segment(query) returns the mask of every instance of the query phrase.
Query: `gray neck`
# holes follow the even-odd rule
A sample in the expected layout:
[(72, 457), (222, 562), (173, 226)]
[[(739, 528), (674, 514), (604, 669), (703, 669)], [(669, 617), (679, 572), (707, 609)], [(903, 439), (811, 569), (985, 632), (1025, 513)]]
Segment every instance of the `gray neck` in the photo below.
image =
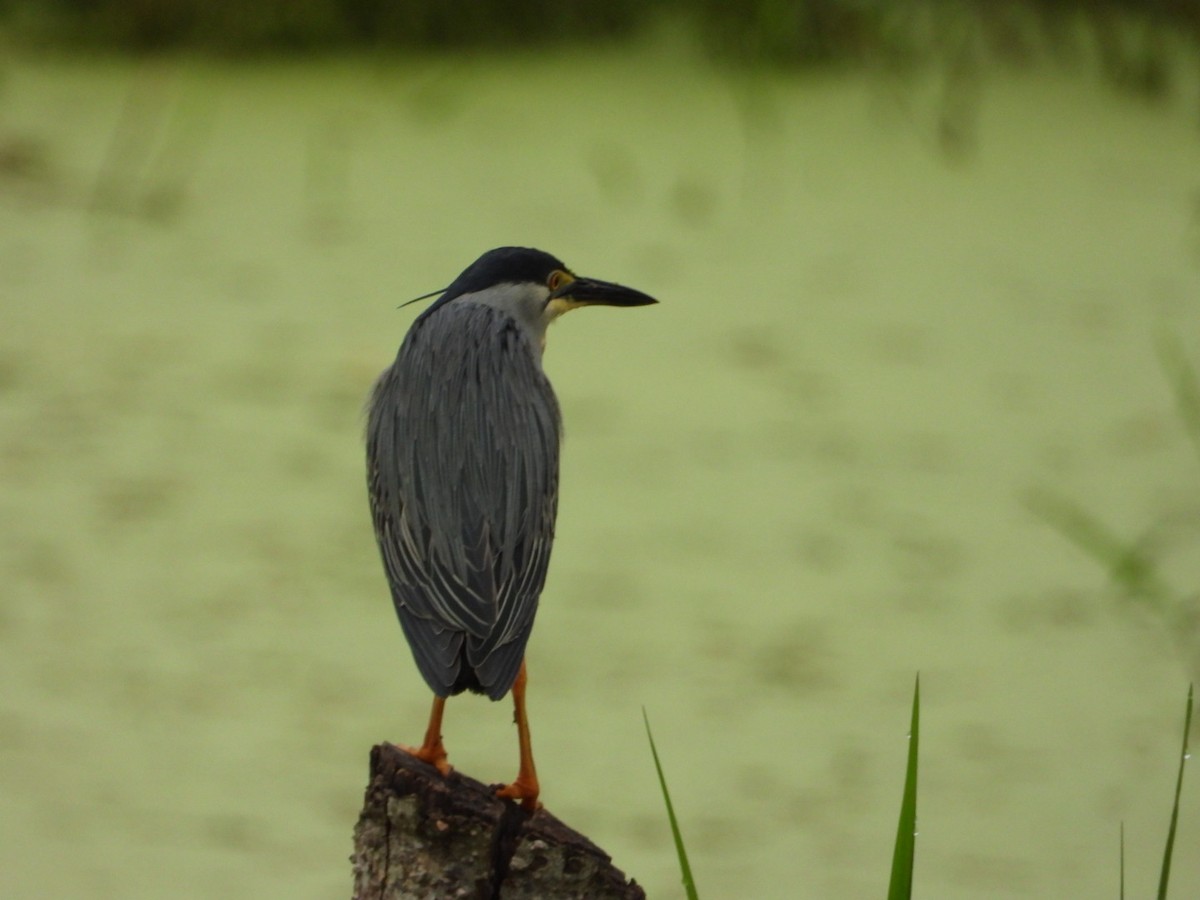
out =
[(518, 322), (530, 337), (533, 345), (541, 351), (544, 347), (546, 331), (550, 320), (546, 308), (549, 292), (548, 288), (534, 284), (522, 283), (499, 285), (480, 292), (465, 294), (452, 302), (459, 303), (474, 303), (494, 308), (505, 313)]

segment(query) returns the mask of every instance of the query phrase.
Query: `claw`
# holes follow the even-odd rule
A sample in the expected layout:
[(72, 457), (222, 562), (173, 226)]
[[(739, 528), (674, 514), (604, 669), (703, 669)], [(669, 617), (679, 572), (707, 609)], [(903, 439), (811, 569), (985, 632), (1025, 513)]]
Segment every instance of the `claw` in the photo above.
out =
[(424, 746), (417, 748), (401, 745), (396, 745), (402, 750), (416, 758), (436, 768), (443, 777), (447, 776), (453, 771), (453, 767), (448, 763), (447, 755), (440, 738), (433, 747)]
[(520, 801), (521, 807), (528, 813), (533, 813), (542, 808), (542, 804), (538, 799), (540, 791), (539, 785), (535, 776), (531, 781), (519, 777), (509, 785), (497, 789), (496, 796), (502, 799), (510, 799)]

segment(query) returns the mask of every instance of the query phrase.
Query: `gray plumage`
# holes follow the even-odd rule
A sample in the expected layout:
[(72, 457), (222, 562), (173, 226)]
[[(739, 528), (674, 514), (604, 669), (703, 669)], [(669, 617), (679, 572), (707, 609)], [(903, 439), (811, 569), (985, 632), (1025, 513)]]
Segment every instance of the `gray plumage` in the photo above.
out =
[(495, 307), (465, 298), (429, 310), (410, 330), (393, 365), (381, 375), (372, 395), (367, 429), (369, 484), (376, 533), (399, 618), (423, 677), (437, 696), (449, 696), (470, 688), (497, 700), (509, 690), (523, 658), (549, 563), (556, 513), (561, 419), (557, 400), (541, 366), (541, 350), (530, 327)]

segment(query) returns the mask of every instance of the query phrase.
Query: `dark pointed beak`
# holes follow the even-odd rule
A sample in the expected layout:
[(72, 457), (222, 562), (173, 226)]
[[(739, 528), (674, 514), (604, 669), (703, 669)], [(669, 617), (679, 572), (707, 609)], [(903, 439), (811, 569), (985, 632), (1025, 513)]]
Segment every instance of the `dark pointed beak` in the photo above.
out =
[(563, 299), (582, 304), (607, 305), (621, 307), (632, 307), (654, 304), (658, 302), (655, 298), (634, 289), (617, 284), (588, 278), (578, 278), (560, 287), (552, 293), (550, 299)]

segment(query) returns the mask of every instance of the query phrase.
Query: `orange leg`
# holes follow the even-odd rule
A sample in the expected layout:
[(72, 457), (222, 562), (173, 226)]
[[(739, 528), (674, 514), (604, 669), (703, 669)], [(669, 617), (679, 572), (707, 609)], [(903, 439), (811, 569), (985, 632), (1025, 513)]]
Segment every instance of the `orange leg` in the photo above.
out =
[(525, 704), (525, 692), (527, 680), (526, 666), (523, 660), (512, 690), (514, 705), (514, 720), (518, 729), (520, 756), (519, 770), (516, 780), (511, 784), (498, 790), (497, 797), (520, 800), (524, 811), (532, 813), (541, 807), (538, 797), (540, 790), (533, 759), (530, 733)]
[(417, 748), (402, 746), (402, 749), (419, 759), (436, 767), (444, 777), (453, 771), (447, 760), (447, 754), (442, 741), (441, 730), (445, 702), (445, 698), (435, 695), (425, 736), (421, 747)]

